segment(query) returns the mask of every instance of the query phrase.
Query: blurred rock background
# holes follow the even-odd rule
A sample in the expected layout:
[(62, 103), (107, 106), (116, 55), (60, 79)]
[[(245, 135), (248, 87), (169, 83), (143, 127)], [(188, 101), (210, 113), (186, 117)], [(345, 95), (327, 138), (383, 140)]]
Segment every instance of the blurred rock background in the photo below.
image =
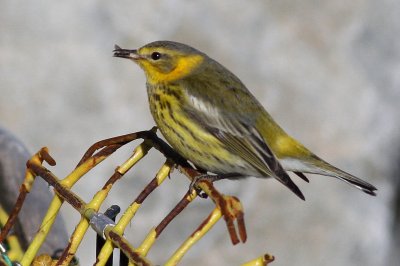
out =
[[(97, 140), (150, 128), (153, 124), (147, 105), (144, 74), (132, 62), (111, 57), (114, 43), (126, 48), (135, 48), (152, 41), (166, 39), (187, 43), (207, 53), (237, 74), (285, 129), (326, 160), (376, 185), (378, 189), (378, 197), (370, 197), (343, 183), (327, 177), (310, 176), (310, 185), (294, 177), (306, 196), (306, 202), (302, 202), (275, 180), (249, 179), (237, 182), (222, 181), (217, 184), (220, 191), (238, 196), (244, 205), (249, 238), (246, 243), (232, 247), (223, 220), (183, 258), (182, 265), (237, 265), (267, 252), (276, 256), (275, 265), (399, 265), (399, 210), (399, 201), (400, 97), (400, 2), (395, 0), (317, 1), (179, 1), (72, 1), (61, 3), (50, 1), (1, 1), (0, 6), (0, 123), (24, 141), (32, 153), (46, 145), (58, 163), (52, 170), (61, 178), (71, 171), (85, 150)], [(179, 200), (188, 187), (189, 182), (177, 172), (147, 200), (127, 231), (127, 235), (135, 245), (141, 241), (152, 225), (156, 225)], [(160, 265), (211, 211), (213, 204), (208, 200), (197, 200), (166, 229), (148, 257)], [(154, 151), (114, 187), (106, 205), (118, 204), (124, 209), (150, 180), (164, 160)], [(104, 163), (90, 175), (78, 183), (74, 190), (88, 202), (113, 171), (131, 152), (134, 145), (130, 145)], [(78, 253), (82, 265), (91, 265), (94, 261), (93, 233)], [(70, 233), (80, 217), (66, 205), (63, 210)]]

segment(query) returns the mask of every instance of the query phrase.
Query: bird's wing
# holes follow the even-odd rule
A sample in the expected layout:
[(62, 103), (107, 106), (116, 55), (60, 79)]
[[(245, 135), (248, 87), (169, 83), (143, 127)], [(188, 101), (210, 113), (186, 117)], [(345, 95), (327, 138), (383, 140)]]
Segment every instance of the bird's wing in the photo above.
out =
[(239, 156), (247, 162), (264, 176), (271, 176), (275, 178), (286, 186), (299, 197), (304, 200), (304, 197), (302, 193), (283, 168), (266, 143), (255, 126), (256, 115), (262, 115), (265, 111), (255, 98), (244, 88), (236, 89), (230, 88), (223, 91), (214, 89), (215, 84), (210, 84), (202, 83), (206, 86), (208, 85), (212, 88), (208, 91), (212, 94), (207, 94), (197, 93), (196, 88), (201, 89), (192, 83), (189, 90), (186, 90), (187, 96), (187, 101), (183, 107), (183, 110), (187, 116), (203, 126), (209, 132), (226, 145), (227, 149), (231, 152)]

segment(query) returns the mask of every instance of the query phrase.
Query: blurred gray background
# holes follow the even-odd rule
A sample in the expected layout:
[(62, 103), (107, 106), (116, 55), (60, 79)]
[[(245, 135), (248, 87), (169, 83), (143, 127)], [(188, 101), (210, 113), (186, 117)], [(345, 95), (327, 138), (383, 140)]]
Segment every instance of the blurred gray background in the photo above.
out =
[[(236, 73), (283, 127), (321, 157), (341, 168), (363, 178), (378, 187), (378, 197), (371, 197), (343, 183), (328, 177), (310, 176), (310, 185), (294, 177), (306, 196), (304, 203), (276, 181), (251, 178), (237, 182), (223, 181), (216, 183), (219, 191), (240, 197), (245, 209), (248, 238), (246, 243), (232, 247), (224, 222), (220, 221), (184, 258), (181, 265), (238, 265), (267, 252), (276, 256), (275, 265), (399, 265), (399, 231), (395, 196), (399, 194), (400, 104), (400, 2), (395, 0), (277, 1), (73, 1), (64, 4), (51, 1), (4, 1), (0, 3), (0, 124), (23, 140), (32, 153), (46, 145), (58, 164), (52, 170), (60, 179), (72, 170), (85, 150), (97, 140), (150, 128), (154, 124), (148, 110), (144, 74), (132, 62), (112, 57), (113, 44), (117, 43), (124, 48), (136, 48), (152, 41), (165, 39), (183, 42), (203, 51)], [(135, 245), (140, 243), (152, 225), (156, 225), (178, 201), (188, 188), (188, 180), (176, 172), (143, 205), (126, 234)], [(211, 201), (198, 199), (189, 206), (164, 232), (148, 258), (161, 265), (214, 207)], [(164, 160), (157, 152), (153, 151), (115, 186), (105, 206), (118, 203), (124, 209), (151, 179)], [(131, 152), (135, 144), (122, 149), (76, 185), (73, 189), (87, 201)], [(94, 261), (93, 232), (78, 253), (82, 265), (91, 265)], [(63, 212), (70, 233), (80, 218), (70, 207), (65, 206)]]

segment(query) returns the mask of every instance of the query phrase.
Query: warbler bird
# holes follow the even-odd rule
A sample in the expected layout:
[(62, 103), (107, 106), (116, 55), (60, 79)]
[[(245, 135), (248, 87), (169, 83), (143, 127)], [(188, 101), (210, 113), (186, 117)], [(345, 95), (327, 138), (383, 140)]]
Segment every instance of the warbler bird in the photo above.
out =
[(137, 50), (123, 49), (116, 45), (113, 56), (130, 59), (142, 68), (145, 74), (150, 111), (159, 129), (167, 141), (178, 153), (191, 162), (198, 168), (214, 174), (212, 179), (217, 180), (225, 178), (236, 179), (252, 176), (265, 178), (273, 177), (282, 183), (304, 201), (304, 196), (298, 187), (291, 179), (286, 171), (291, 171), (308, 182), (304, 173), (318, 174), (335, 177), (350, 184), (371, 195), (375, 195), (376, 187), (350, 174), (335, 167), (318, 157), (298, 141), (287, 134), (275, 121), (237, 76), (222, 65), (202, 52), (185, 44), (169, 41), (157, 41), (145, 45)]

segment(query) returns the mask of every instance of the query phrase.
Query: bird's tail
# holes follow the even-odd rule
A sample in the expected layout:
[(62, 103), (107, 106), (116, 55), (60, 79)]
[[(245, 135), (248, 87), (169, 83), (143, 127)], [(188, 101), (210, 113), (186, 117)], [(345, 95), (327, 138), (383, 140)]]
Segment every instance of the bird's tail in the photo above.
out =
[(327, 176), (331, 176), (339, 179), (349, 184), (354, 186), (359, 189), (368, 194), (375, 196), (377, 188), (365, 181), (338, 168), (326, 162), (317, 156), (312, 153), (307, 159), (289, 158), (284, 158), (279, 160), (284, 168), (285, 170), (289, 171), (305, 173), (318, 174)]

